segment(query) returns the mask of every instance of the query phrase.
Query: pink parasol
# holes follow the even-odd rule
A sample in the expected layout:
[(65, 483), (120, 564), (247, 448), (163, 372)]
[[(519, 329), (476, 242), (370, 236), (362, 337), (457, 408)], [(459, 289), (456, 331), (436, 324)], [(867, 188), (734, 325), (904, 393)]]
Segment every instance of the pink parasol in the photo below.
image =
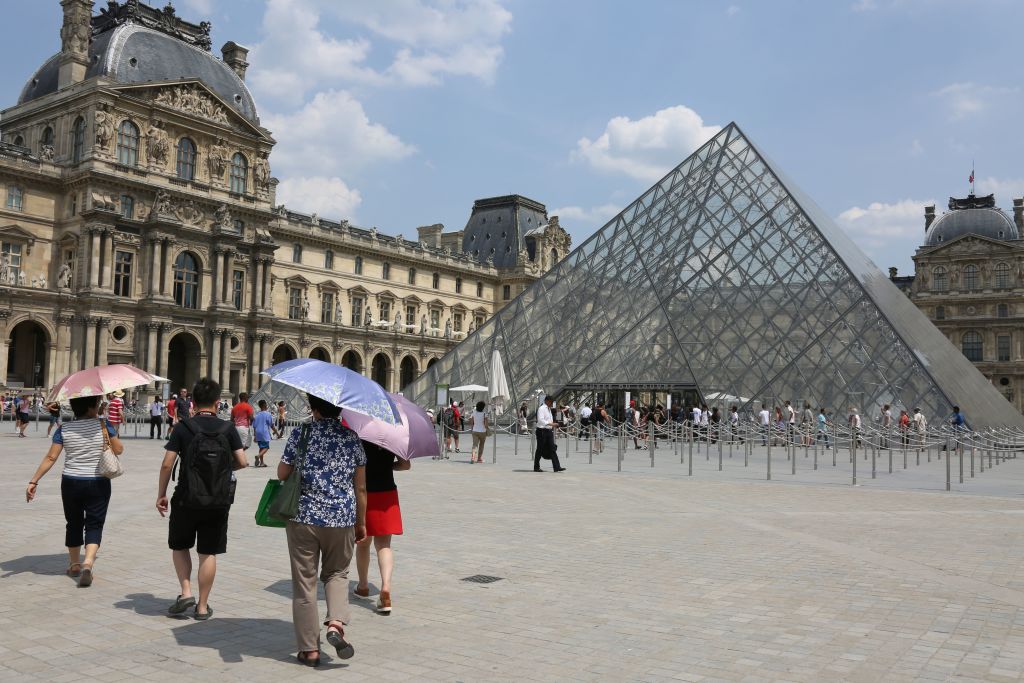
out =
[(439, 455), (439, 446), (433, 422), (427, 413), (416, 404), (397, 394), (389, 394), (398, 409), (401, 419), (401, 424), (392, 424), (349, 410), (343, 410), (343, 417), (346, 424), (358, 434), (361, 439), (377, 445), (405, 459), (428, 456), (435, 457)]
[(120, 389), (126, 389), (146, 385), (154, 381), (165, 382), (169, 380), (127, 364), (115, 364), (95, 367), (73, 373), (65, 377), (52, 388), (46, 401), (62, 401), (74, 398), (104, 395)]

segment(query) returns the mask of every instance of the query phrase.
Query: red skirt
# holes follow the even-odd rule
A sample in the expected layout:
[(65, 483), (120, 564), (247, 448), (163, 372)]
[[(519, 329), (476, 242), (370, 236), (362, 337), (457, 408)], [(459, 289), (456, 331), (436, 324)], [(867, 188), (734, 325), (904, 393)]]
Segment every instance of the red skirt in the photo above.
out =
[(399, 535), (403, 533), (402, 521), (398, 498), (397, 489), (389, 491), (379, 492), (368, 492), (367, 497), (366, 527), (368, 536)]

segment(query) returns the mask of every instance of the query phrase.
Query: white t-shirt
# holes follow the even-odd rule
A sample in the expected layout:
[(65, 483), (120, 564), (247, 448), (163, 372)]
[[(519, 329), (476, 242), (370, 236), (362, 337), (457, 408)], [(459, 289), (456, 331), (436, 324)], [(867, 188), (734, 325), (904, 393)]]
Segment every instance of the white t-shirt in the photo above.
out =
[(485, 433), (486, 429), (484, 421), (486, 416), (484, 412), (480, 411), (474, 411), (472, 414), (472, 432), (479, 433)]
[(580, 412), (580, 418), (583, 420), (587, 420), (591, 417), (592, 411), (590, 407), (584, 406)]
[(692, 421), (695, 423), (699, 423), (701, 418), (701, 411), (699, 407), (694, 407), (692, 411)]
[(770, 413), (768, 409), (764, 408), (757, 414), (759, 418), (761, 426), (768, 426), (770, 423)]
[(150, 404), (150, 412), (151, 416), (158, 417), (163, 415), (164, 404), (161, 402), (154, 402)]
[(788, 420), (790, 424), (795, 424), (796, 420), (796, 413), (794, 409), (791, 405), (787, 405), (786, 408), (788, 415)]
[(914, 414), (913, 419), (915, 430), (919, 433), (924, 433), (925, 429), (927, 425), (927, 421), (922, 413), (919, 412)]
[(861, 418), (859, 414), (852, 414), (850, 417), (850, 425), (855, 428), (861, 428)]
[(738, 412), (730, 412), (730, 416), (729, 418), (731, 423), (735, 425), (736, 424), (737, 424), (739, 420), (739, 416)]

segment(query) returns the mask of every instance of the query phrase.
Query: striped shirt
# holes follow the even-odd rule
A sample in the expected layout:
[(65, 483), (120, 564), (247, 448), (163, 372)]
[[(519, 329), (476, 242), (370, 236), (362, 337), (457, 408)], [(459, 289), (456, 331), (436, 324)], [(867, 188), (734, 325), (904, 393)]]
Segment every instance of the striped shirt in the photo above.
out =
[[(99, 472), (100, 457), (104, 448), (104, 440), (101, 430), (101, 419), (84, 419), (66, 423), (56, 430), (53, 437), (53, 443), (63, 445), (64, 461), (63, 476), (78, 479), (89, 479), (103, 477)], [(113, 429), (107, 423), (108, 435), (115, 436)]]
[(114, 424), (120, 424), (123, 420), (123, 410), (124, 404), (122, 399), (116, 397), (111, 400), (107, 408), (107, 415), (108, 421)]

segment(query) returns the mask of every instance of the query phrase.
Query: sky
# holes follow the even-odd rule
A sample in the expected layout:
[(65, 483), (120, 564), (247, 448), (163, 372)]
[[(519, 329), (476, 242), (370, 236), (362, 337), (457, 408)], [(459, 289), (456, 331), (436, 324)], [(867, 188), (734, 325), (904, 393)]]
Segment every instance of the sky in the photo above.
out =
[[(936, 202), (940, 214), (951, 195), (966, 196), (973, 164), (977, 194), (996, 193), (997, 205), (1011, 212), (1012, 198), (1024, 196), (1023, 137), (1024, 92), (1020, 81), (1019, 28), (1024, 22), (1024, 2), (1006, 0), (505, 0), (175, 0), (177, 12), (188, 20), (212, 20), (214, 52), (229, 39), (251, 48), (247, 80), (262, 120), (278, 141), (270, 162), (280, 182), (278, 200), (293, 209), (413, 237), (417, 226), (441, 222), (450, 230), (462, 229), (477, 198), (518, 193), (543, 202), (579, 244), (723, 126), (734, 120), (780, 168), (838, 222), (879, 266), (912, 273), (912, 254), (924, 239), (923, 206)], [(59, 0), (0, 0), (6, 16), (20, 27), (0, 42), (0, 107), (11, 106), (34, 69), (59, 48)]]

